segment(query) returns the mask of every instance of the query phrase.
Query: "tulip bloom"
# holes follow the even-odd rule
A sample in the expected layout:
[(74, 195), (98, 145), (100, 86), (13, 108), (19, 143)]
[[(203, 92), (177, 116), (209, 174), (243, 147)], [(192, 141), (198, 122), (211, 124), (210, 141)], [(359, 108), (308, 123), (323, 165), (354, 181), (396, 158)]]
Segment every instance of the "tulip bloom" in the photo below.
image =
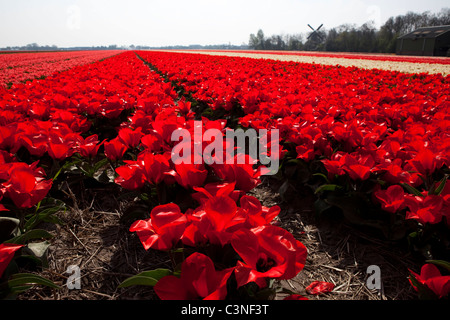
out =
[(357, 164), (353, 164), (344, 169), (349, 175), (351, 179), (356, 181), (357, 180), (363, 181), (369, 179), (371, 172), (371, 168), (363, 165)]
[(210, 199), (205, 203), (204, 208), (206, 215), (214, 227), (216, 231), (224, 231), (231, 224), (234, 217), (236, 216), (238, 207), (234, 201), (229, 197), (225, 197), (222, 196), (218, 197), (214, 197)]
[(108, 159), (112, 161), (116, 161), (122, 159), (124, 155), (127, 150), (128, 149), (126, 145), (122, 143), (120, 139), (116, 138), (104, 143), (105, 153)]
[(50, 157), (57, 160), (63, 160), (71, 156), (74, 152), (71, 145), (66, 141), (64, 141), (62, 137), (58, 137), (54, 138), (51, 138), (48, 144), (48, 150), (47, 150)]
[(411, 158), (410, 163), (417, 171), (419, 173), (426, 176), (432, 174), (438, 167), (439, 166), (438, 155), (432, 151), (428, 149), (424, 149), (420, 151), (419, 151), (416, 156), (412, 159)]
[(371, 157), (363, 157), (359, 155), (354, 156), (350, 155), (345, 155), (342, 159), (343, 161), (344, 169), (351, 179), (357, 181), (359, 180), (362, 181), (369, 179), (372, 169), (375, 163)]
[(31, 136), (24, 134), (17, 136), (18, 142), (15, 147), (10, 152), (17, 152), (16, 148), (23, 146), (28, 150), (30, 154), (38, 157), (42, 157), (48, 149), (48, 136), (40, 133), (36, 133), (36, 135)]
[(430, 195), (425, 197), (413, 196), (409, 196), (405, 198), (405, 202), (409, 209), (407, 213), (406, 219), (414, 219), (418, 221), (423, 224), (429, 223), (432, 224), (437, 224), (442, 220), (443, 214), (444, 201), (442, 197), (434, 195)]
[(219, 271), (215, 269), (213, 261), (208, 257), (202, 254), (196, 252), (188, 257), (182, 264), (181, 269), (181, 274), (180, 278), (171, 275), (163, 277), (154, 287), (154, 289), (159, 298), (163, 300), (225, 300), (227, 293), (226, 284), (234, 269), (231, 268)]
[(207, 177), (208, 173), (203, 164), (188, 164), (183, 163), (175, 165), (175, 169), (167, 173), (167, 175), (173, 176), (178, 184), (187, 189), (192, 189), (190, 188), (202, 186)]
[(234, 157), (232, 163), (220, 164), (215, 164), (211, 165), (211, 166), (218, 177), (224, 181), (229, 183), (234, 182), (236, 183), (236, 190), (240, 190), (246, 192), (250, 191), (261, 183), (260, 177), (263, 173), (264, 166), (257, 170), (253, 168), (257, 161), (253, 160), (249, 155), (239, 154)]
[(2, 243), (4, 244), (0, 244), (0, 278), (1, 278), (5, 270), (13, 258), (16, 251), (20, 249), (24, 245), (8, 244)]
[(162, 138), (155, 130), (151, 130), (149, 133), (141, 137), (141, 144), (145, 147), (147, 151), (154, 152), (159, 151), (162, 147), (164, 142)]
[(296, 276), (303, 268), (306, 261), (307, 251), (306, 247), (299, 241), (295, 239), (291, 233), (279, 227), (270, 225), (256, 228), (251, 230), (242, 229), (236, 232), (231, 241), (232, 246), (242, 259), (244, 261), (238, 261), (235, 272), (238, 285), (240, 287), (250, 282), (255, 282), (261, 288), (266, 287), (266, 278), (277, 279), (290, 279)]
[(97, 154), (100, 147), (104, 142), (99, 143), (98, 138), (99, 137), (95, 134), (81, 140), (80, 142), (79, 140), (78, 151), (81, 155), (82, 156), (86, 158), (94, 158)]
[(191, 110), (191, 102), (180, 100), (177, 105), (176, 110), (178, 112), (183, 116), (187, 118), (190, 118), (194, 116), (195, 115)]
[(402, 187), (397, 185), (395, 185), (390, 187), (386, 190), (381, 190), (375, 193), (375, 197), (381, 202), (383, 210), (391, 213), (395, 213), (402, 209), (404, 206), (405, 199), (405, 195), (404, 191)]
[(313, 160), (316, 154), (315, 149), (314, 151), (314, 146), (312, 141), (308, 141), (301, 145), (297, 146), (296, 149), (297, 154), (297, 158), (302, 159), (308, 162)]
[(258, 227), (266, 225), (271, 223), (274, 218), (278, 216), (281, 210), (279, 206), (274, 206), (270, 208), (263, 207), (258, 199), (252, 196), (243, 195), (240, 200), (240, 205), (245, 213), (245, 217), (250, 228)]
[(161, 155), (159, 154), (155, 155), (149, 152), (144, 152), (139, 155), (137, 161), (123, 161), (127, 164), (116, 169), (119, 176), (115, 179), (115, 183), (119, 184), (124, 188), (130, 190), (137, 190), (142, 188), (146, 182), (152, 185), (156, 185), (166, 180), (170, 171), (170, 166), (167, 155)]
[(172, 249), (180, 239), (185, 229), (187, 221), (186, 216), (181, 212), (179, 207), (175, 204), (172, 203), (155, 207), (151, 212), (149, 220), (140, 220), (133, 223), (130, 228), (130, 232), (136, 232), (141, 242), (146, 250), (152, 248), (163, 251)]
[(167, 177), (167, 173), (171, 171), (169, 162), (170, 154), (159, 154), (155, 155), (149, 152), (145, 152), (140, 154), (138, 158), (138, 162), (140, 166), (145, 179), (148, 183), (152, 185), (156, 185), (164, 181)]
[(209, 199), (201, 206), (194, 211), (189, 217), (190, 222), (187, 227), (183, 235), (182, 240), (185, 245), (195, 246), (199, 243), (205, 243), (207, 242), (224, 246), (225, 244), (229, 243), (232, 236), (235, 231), (243, 227), (245, 222), (245, 218), (242, 214), (242, 210), (238, 208), (235, 201), (228, 196), (214, 196)]
[[(447, 296), (450, 292), (450, 276), (442, 276), (438, 268), (433, 264), (425, 264), (421, 269), (420, 275), (417, 274), (410, 270), (409, 270), (414, 278), (423, 285), (427, 287), (436, 294), (438, 298), (443, 298)], [(417, 291), (419, 289), (414, 285), (410, 278), (410, 282)]]
[(321, 281), (315, 281), (305, 288), (305, 291), (309, 294), (314, 295), (318, 295), (328, 293), (332, 291), (335, 287), (336, 286), (332, 283)]
[(115, 171), (119, 175), (115, 179), (115, 183), (128, 190), (138, 190), (142, 188), (145, 183), (145, 179), (144, 174), (140, 165), (134, 161), (125, 161), (126, 165), (118, 167)]
[(9, 179), (3, 185), (6, 191), (6, 195), (13, 200), (14, 204), (19, 208), (31, 208), (42, 200), (48, 193), (52, 185), (52, 180), (44, 180), (42, 173), (39, 169), (36, 169), (35, 164), (31, 166), (21, 163), (13, 163), (9, 172)]
[(203, 204), (211, 198), (215, 196), (228, 196), (237, 202), (240, 196), (243, 195), (243, 191), (235, 190), (235, 182), (229, 183), (216, 182), (214, 183), (210, 183), (206, 184), (203, 188), (201, 187), (194, 187), (194, 190), (199, 191), (191, 195), (198, 203)]
[(133, 130), (129, 128), (123, 128), (119, 130), (118, 136), (121, 142), (131, 149), (137, 147), (140, 143), (140, 142), (142, 135), (141, 128), (139, 128), (135, 130)]

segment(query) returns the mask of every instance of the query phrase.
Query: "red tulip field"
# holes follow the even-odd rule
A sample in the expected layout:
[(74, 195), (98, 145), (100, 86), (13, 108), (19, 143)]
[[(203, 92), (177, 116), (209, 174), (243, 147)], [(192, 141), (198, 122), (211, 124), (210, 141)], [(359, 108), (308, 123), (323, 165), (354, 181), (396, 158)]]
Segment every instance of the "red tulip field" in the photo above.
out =
[[(317, 54), (314, 63), (292, 61), (275, 52), (212, 52), (138, 51), (94, 51), (0, 54), (0, 299), (37, 300), (393, 300), (448, 299), (450, 290), (450, 92), (449, 59)], [(431, 72), (412, 72), (316, 63), (322, 58), (387, 64), (404, 63), (427, 69)], [(247, 133), (246, 147), (259, 146), (259, 158), (227, 139), (231, 133)], [(175, 161), (174, 155), (182, 149), (184, 161)]]
[[(80, 51), (78, 52), (54, 52), (32, 53), (9, 54), (3, 53), (0, 57), (0, 85), (10, 86), (15, 83), (47, 76), (55, 72), (67, 70), (75, 66), (90, 63), (110, 56), (115, 53), (108, 51)], [(115, 52), (119, 53), (120, 51)]]

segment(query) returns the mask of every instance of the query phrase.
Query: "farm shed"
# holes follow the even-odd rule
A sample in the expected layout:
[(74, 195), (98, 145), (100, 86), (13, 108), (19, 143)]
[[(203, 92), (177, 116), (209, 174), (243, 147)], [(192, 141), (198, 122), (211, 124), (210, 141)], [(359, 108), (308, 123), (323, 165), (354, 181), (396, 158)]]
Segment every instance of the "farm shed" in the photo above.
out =
[(397, 40), (397, 54), (402, 55), (432, 56), (449, 56), (450, 46), (450, 25), (443, 25), (445, 26), (425, 27), (419, 28), (412, 32), (399, 37)]

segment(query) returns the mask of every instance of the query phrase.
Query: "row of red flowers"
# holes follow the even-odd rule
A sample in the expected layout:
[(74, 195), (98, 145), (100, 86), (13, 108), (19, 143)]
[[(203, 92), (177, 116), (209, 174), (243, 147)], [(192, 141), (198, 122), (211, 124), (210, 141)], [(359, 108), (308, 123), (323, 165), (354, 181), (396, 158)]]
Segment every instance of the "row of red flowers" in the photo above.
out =
[(9, 84), (19, 83), (26, 80), (30, 80), (50, 75), (56, 72), (67, 70), (74, 67), (94, 62), (111, 56), (120, 53), (120, 51), (71, 51), (67, 52), (52, 52), (30, 53), (24, 53), (6, 54), (0, 55), (0, 86), (5, 86)]

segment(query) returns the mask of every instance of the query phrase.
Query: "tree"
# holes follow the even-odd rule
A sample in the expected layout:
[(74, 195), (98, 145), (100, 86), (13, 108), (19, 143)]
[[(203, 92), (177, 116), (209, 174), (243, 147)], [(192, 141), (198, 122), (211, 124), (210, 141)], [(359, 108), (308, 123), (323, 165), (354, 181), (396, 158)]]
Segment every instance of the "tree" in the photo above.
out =
[(262, 50), (266, 48), (264, 46), (265, 42), (265, 38), (264, 33), (260, 28), (257, 33), (257, 36), (256, 36), (258, 40), (259, 48), (260, 49)]
[(265, 46), (265, 38), (264, 33), (260, 28), (257, 33), (257, 35), (251, 34), (250, 37), (249, 43), (249, 47), (256, 50), (263, 50)]
[(256, 34), (251, 34), (250, 37), (249, 42), (249, 46), (252, 50), (253, 49), (257, 50), (258, 46), (258, 40), (256, 36), (254, 35)]
[(336, 28), (332, 28), (328, 33), (327, 38), (325, 42), (325, 51), (340, 51), (338, 37), (338, 30), (337, 32)]
[(286, 50), (286, 44), (280, 35), (274, 35), (270, 38), (269, 42), (270, 50)]
[(286, 50), (295, 51), (299, 50), (303, 50), (303, 38), (301, 34), (296, 34), (298, 35), (290, 35), (286, 36)]

